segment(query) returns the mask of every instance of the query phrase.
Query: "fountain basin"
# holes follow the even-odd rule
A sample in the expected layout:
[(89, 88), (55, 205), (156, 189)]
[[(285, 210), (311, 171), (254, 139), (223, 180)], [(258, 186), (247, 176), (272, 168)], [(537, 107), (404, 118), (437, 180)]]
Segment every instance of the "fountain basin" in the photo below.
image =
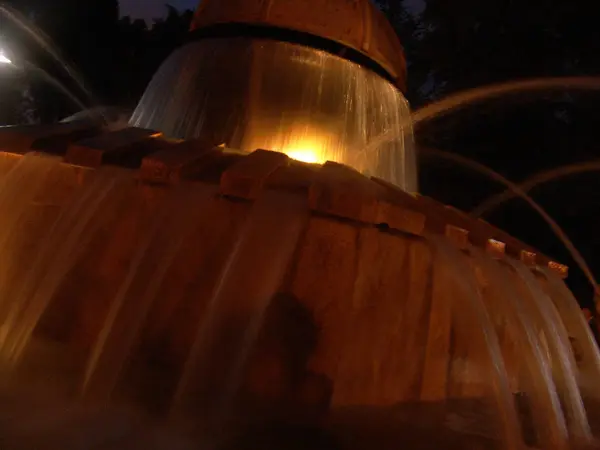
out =
[[(423, 430), (410, 439), (422, 446), (432, 442), (432, 428), (460, 435), (457, 446), (488, 444), (498, 448), (515, 448), (526, 443), (539, 447), (591, 440), (596, 432), (588, 427), (588, 407), (597, 394), (585, 379), (596, 374), (598, 356), (577, 304), (563, 284), (567, 268), (484, 222), (421, 196), (413, 196), (390, 184), (336, 163), (306, 164), (280, 153), (260, 150), (247, 154), (201, 141), (172, 141), (151, 130), (131, 128), (108, 132), (79, 121), (45, 128), (19, 127), (0, 130), (0, 214), (5, 221), (1, 235), (5, 263), (1, 265), (0, 353), (2, 378), (6, 386), (48, 390), (95, 405), (127, 404), (153, 416), (190, 420), (201, 417), (204, 423), (285, 421), (329, 428), (350, 448), (364, 441), (347, 437), (348, 423), (367, 425), (366, 417), (384, 411), (405, 437), (408, 429)], [(534, 418), (523, 419), (514, 400), (514, 394), (526, 395)], [(577, 358), (568, 342), (571, 337), (582, 346)], [(469, 411), (480, 411), (474, 421), (467, 418)]]

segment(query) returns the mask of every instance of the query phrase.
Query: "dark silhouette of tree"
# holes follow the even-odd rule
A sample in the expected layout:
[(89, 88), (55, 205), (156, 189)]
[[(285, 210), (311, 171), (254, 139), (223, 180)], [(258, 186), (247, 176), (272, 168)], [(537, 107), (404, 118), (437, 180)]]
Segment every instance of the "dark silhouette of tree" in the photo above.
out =
[[(4, 3), (35, 25), (67, 64), (80, 74), (85, 82), (83, 90), (33, 39), (5, 18), (0, 22), (2, 35), (8, 35), (7, 40), (16, 57), (16, 62), (22, 65), (25, 61), (54, 77), (68, 89), (90, 106), (100, 103), (132, 108), (137, 102), (150, 79), (160, 64), (173, 50), (184, 42), (193, 16), (191, 11), (180, 12), (170, 5), (165, 5), (166, 17), (148, 25), (143, 21), (119, 16), (118, 0), (14, 0)], [(75, 112), (73, 103), (43, 79), (36, 79), (31, 91), (35, 99), (39, 115), (44, 122), (56, 121)], [(34, 73), (29, 73), (30, 78), (35, 78)]]
[[(417, 65), (426, 89), (422, 89), (431, 101), (467, 88), (523, 78), (575, 75), (593, 75), (600, 73), (599, 44), (595, 22), (600, 15), (600, 3), (575, 0), (569, 2), (498, 0), (479, 1), (475, 0), (427, 0), (411, 44), (412, 73)], [(591, 92), (564, 92), (522, 93), (483, 103), (417, 126), (417, 143), (422, 146), (431, 146), (459, 153), (487, 165), (512, 180), (519, 180), (537, 171), (566, 163), (597, 158), (596, 130), (600, 127), (600, 119), (595, 112), (600, 95)], [(597, 212), (600, 200), (585, 192), (598, 192), (600, 185), (597, 176), (539, 190), (536, 196), (568, 233), (594, 266), (600, 267), (600, 258), (594, 257), (596, 244), (600, 242), (592, 225), (600, 219)], [(439, 161), (422, 160), (421, 191), (440, 200), (468, 210), (500, 187), (479, 175)], [(521, 202), (515, 201), (488, 217), (490, 221), (573, 267), (573, 261), (545, 224)], [(569, 279), (582, 298), (591, 296), (579, 272), (575, 269)]]
[(419, 43), (422, 35), (421, 22), (406, 6), (406, 0), (378, 0), (374, 2), (384, 13), (392, 25), (398, 36), (404, 48), (405, 56), (407, 60), (408, 82), (406, 96), (412, 105), (421, 105), (425, 99), (424, 90), (429, 71), (426, 64), (422, 64)]
[(27, 87), (26, 82), (21, 75), (10, 69), (0, 71), (0, 124), (14, 124), (20, 122), (20, 107), (22, 99)]
[[(61, 55), (61, 63), (57, 63), (39, 43), (4, 17), (3, 23), (9, 25), (10, 44), (15, 53), (15, 63), (27, 72), (29, 67), (34, 66), (38, 74), (45, 72), (88, 103), (92, 102), (86, 95), (84, 90), (69, 77), (64, 65), (75, 67), (77, 71), (86, 75), (86, 88), (101, 99), (112, 100), (111, 96), (118, 82), (115, 62), (118, 54), (118, 0), (55, 0), (51, 1), (39, 0), (18, 1), (14, 0), (4, 4), (15, 9), (15, 14), (34, 26), (39, 37), (50, 44), (53, 51)], [(47, 121), (56, 120), (73, 111), (73, 103), (45, 81), (36, 78), (33, 89), (34, 95), (37, 99), (41, 117)]]
[(593, 23), (600, 13), (600, 6), (595, 2), (586, 2), (579, 0), (557, 3), (546, 0), (536, 0), (525, 2), (510, 0), (492, 0), (484, 2), (473, 0), (460, 0), (452, 2), (441, 0), (427, 0), (422, 19), (424, 27), (430, 31), (425, 34), (420, 50), (426, 59), (433, 62), (431, 69), (437, 85), (443, 84), (445, 93), (472, 86), (515, 78), (586, 73), (600, 69), (597, 56), (600, 45)]
[(138, 87), (137, 98), (141, 95), (146, 86), (160, 65), (174, 50), (182, 45), (186, 40), (193, 16), (193, 12), (188, 10), (181, 12), (169, 4), (165, 5), (167, 12), (166, 19), (154, 19), (153, 25), (146, 34), (143, 45), (144, 51), (144, 55), (142, 60), (143, 66), (139, 77), (136, 81), (136, 86)]

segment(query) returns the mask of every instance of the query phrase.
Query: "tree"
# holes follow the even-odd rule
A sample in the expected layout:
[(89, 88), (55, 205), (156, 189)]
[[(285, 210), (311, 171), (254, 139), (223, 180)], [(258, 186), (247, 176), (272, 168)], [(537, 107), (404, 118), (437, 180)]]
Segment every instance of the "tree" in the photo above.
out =
[(445, 93), (479, 84), (514, 78), (581, 73), (599, 69), (600, 65), (595, 54), (600, 47), (592, 21), (600, 14), (600, 7), (597, 3), (575, 0), (558, 4), (549, 0), (535, 0), (524, 2), (513, 0), (493, 0), (482, 2), (475, 0), (460, 0), (452, 2), (441, 0), (427, 0), (422, 18), (424, 26), (430, 31), (424, 37), (421, 52), (436, 65), (432, 67), (436, 82), (445, 84)]
[(167, 13), (165, 19), (155, 19), (151, 26), (147, 27), (139, 20), (133, 21), (125, 19), (122, 23), (121, 34), (127, 36), (123, 42), (123, 46), (133, 56), (122, 63), (131, 66), (129, 73), (130, 80), (128, 86), (127, 98), (136, 103), (143, 93), (151, 78), (165, 59), (177, 48), (184, 44), (187, 38), (193, 14), (189, 9), (181, 12), (172, 6), (167, 4), (165, 8)]
[[(421, 19), (422, 38), (417, 41), (416, 51), (429, 66), (432, 86), (432, 100), (467, 88), (515, 79), (600, 73), (600, 60), (597, 56), (600, 48), (595, 22), (600, 15), (599, 2), (534, 0), (523, 2), (515, 0), (457, 0), (453, 2), (442, 0), (427, 0)], [(518, 180), (545, 168), (597, 156), (596, 130), (600, 125), (600, 120), (595, 112), (599, 97), (588, 92), (583, 95), (572, 92), (534, 94), (523, 92), (497, 101), (482, 103), (458, 113), (423, 124), (417, 128), (417, 139), (420, 145), (433, 146), (462, 154), (485, 164), (511, 179)], [(545, 195), (536, 197), (567, 230), (579, 247), (585, 249), (593, 265), (600, 267), (600, 260), (594, 261), (595, 231), (583, 223), (596, 223), (600, 218), (595, 200), (582, 192), (597, 192), (600, 188), (597, 176), (590, 180), (561, 184), (560, 189), (548, 189)], [(487, 186), (478, 174), (467, 184), (468, 172), (427, 160), (421, 179), (424, 193), (468, 210), (496, 189), (491, 183)], [(573, 267), (574, 263), (557, 240), (546, 232), (547, 226), (516, 202), (488, 219), (499, 226)], [(580, 212), (577, 216), (570, 213), (578, 202)]]
[(428, 74), (427, 66), (423, 64), (419, 50), (419, 43), (422, 32), (421, 21), (409, 9), (406, 4), (406, 0), (377, 0), (375, 3), (384, 13), (396, 32), (404, 49), (407, 61), (408, 79), (406, 96), (410, 103), (414, 106), (422, 104), (424, 100), (423, 88)]

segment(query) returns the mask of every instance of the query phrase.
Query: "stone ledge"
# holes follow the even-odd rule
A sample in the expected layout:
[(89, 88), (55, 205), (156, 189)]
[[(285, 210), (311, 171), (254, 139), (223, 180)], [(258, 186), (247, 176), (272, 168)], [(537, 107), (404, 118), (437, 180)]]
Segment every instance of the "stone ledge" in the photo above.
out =
[(217, 147), (202, 140), (191, 140), (175, 144), (171, 148), (158, 151), (143, 158), (140, 171), (140, 179), (145, 182), (163, 184), (173, 184), (179, 182), (206, 167), (207, 162), (216, 159), (221, 155), (223, 147)]
[(54, 125), (37, 125), (15, 126), (4, 127), (0, 128), (0, 150), (11, 153), (24, 154), (33, 151), (40, 151), (53, 154), (64, 155), (69, 145), (74, 142), (101, 134), (102, 130), (100, 126), (86, 121), (75, 121), (75, 122), (52, 124)]
[(221, 194), (224, 195), (249, 200), (255, 200), (260, 194), (267, 180), (278, 168), (287, 166), (289, 163), (289, 157), (282, 153), (275, 152), (264, 150), (256, 150), (225, 171), (221, 176), (220, 186)]
[(131, 168), (139, 167), (143, 158), (148, 154), (156, 152), (169, 145), (168, 141), (160, 141), (157, 146), (155, 139), (163, 135), (152, 130), (137, 128), (125, 128), (125, 129), (109, 133), (105, 133), (95, 137), (70, 144), (65, 157), (65, 162), (76, 165), (95, 168), (105, 164), (118, 165)]
[[(473, 218), (462, 212), (426, 197), (410, 195), (397, 187), (377, 178), (368, 178), (351, 168), (331, 161), (321, 165), (301, 163), (290, 159), (285, 154), (263, 150), (258, 150), (245, 156), (207, 143), (201, 139), (177, 142), (163, 138), (161, 134), (151, 130), (131, 128), (102, 133), (88, 123), (74, 123), (45, 127), (10, 127), (0, 131), (0, 149), (6, 153), (22, 154), (34, 150), (55, 154), (61, 145), (68, 146), (65, 163), (94, 168), (107, 164), (139, 169), (139, 177), (142, 182), (168, 185), (184, 181), (196, 181), (219, 184), (221, 195), (246, 200), (255, 200), (265, 188), (302, 192), (308, 196), (309, 206), (313, 212), (369, 225), (384, 226), (389, 230), (418, 235), (428, 232), (444, 235), (461, 249), (471, 245), (482, 248), (495, 257), (506, 255), (520, 260), (529, 266), (546, 266), (565, 278), (569, 269), (541, 254), (536, 250), (484, 221)], [(79, 132), (88, 138), (80, 141)]]

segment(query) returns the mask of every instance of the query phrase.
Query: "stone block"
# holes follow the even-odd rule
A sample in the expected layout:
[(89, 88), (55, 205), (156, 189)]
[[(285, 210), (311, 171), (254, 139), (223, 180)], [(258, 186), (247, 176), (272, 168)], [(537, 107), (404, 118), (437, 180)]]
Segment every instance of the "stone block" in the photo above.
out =
[(156, 131), (138, 128), (128, 128), (104, 134), (96, 137), (79, 141), (69, 145), (65, 158), (66, 162), (76, 165), (97, 168), (103, 164), (120, 165), (132, 168), (139, 167), (143, 158), (147, 155), (173, 144), (167, 141), (159, 139), (162, 135)]
[(256, 150), (225, 171), (221, 177), (220, 188), (222, 195), (250, 200), (254, 200), (259, 196), (261, 191), (269, 178), (276, 170), (289, 164), (289, 157), (282, 153), (263, 150)]

